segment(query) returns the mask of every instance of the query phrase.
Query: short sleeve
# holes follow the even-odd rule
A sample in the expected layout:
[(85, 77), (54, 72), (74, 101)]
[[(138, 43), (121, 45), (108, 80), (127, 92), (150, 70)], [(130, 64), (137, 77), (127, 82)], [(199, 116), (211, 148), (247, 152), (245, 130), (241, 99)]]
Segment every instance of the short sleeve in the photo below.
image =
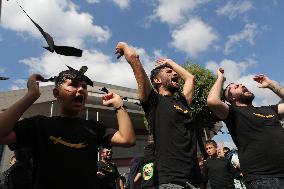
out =
[(146, 101), (145, 102), (141, 102), (142, 107), (146, 115), (147, 116), (153, 108), (154, 107), (155, 107), (159, 100), (159, 94), (152, 89)]
[(105, 147), (110, 147), (111, 140), (116, 131), (115, 129), (111, 128), (106, 128), (104, 124), (100, 122), (96, 122), (97, 129), (98, 133), (97, 132), (98, 136), (98, 140), (99, 144), (97, 145)]
[(26, 118), (17, 122), (15, 128), (14, 126), (14, 131), (16, 135), (16, 142), (13, 144), (9, 145), (9, 148), (12, 150), (16, 150), (16, 149), (28, 147), (29, 148), (33, 146), (35, 137), (36, 135), (36, 126), (37, 126), (39, 122), (39, 118), (38, 116), (36, 117)]
[(282, 119), (281, 115), (279, 115), (278, 110), (278, 103), (277, 105), (273, 105), (269, 106), (276, 114), (280, 120), (281, 119)]

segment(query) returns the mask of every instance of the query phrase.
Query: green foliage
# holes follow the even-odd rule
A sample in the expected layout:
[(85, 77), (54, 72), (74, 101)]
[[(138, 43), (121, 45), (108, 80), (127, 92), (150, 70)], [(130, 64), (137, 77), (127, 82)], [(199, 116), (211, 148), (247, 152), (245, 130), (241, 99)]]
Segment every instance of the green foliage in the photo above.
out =
[[(216, 76), (210, 71), (209, 70), (204, 68), (197, 64), (190, 63), (188, 60), (183, 66), (183, 67), (193, 75), (195, 76), (195, 85), (193, 101), (191, 106), (192, 116), (193, 116), (196, 123), (200, 127), (213, 127), (213, 126), (218, 120), (214, 113), (210, 111), (207, 105), (207, 97), (210, 90), (214, 84), (216, 80)], [(184, 82), (180, 81), (181, 86), (182, 86)]]

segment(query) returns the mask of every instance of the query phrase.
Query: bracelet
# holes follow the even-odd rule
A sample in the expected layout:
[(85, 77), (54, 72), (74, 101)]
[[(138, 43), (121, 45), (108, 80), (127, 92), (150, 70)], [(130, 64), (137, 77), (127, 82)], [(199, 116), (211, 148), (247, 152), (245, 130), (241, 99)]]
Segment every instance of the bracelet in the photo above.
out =
[(117, 108), (115, 108), (115, 114), (118, 110), (122, 109), (126, 110), (128, 108), (124, 105), (121, 106)]

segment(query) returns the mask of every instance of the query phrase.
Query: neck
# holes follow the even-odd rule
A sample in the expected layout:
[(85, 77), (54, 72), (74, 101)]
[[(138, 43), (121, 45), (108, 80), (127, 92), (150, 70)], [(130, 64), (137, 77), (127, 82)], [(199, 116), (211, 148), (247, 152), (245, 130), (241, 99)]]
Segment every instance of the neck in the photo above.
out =
[(208, 157), (212, 158), (217, 158), (218, 157), (217, 154), (214, 154)]
[(243, 103), (236, 101), (238, 102), (235, 102), (236, 107), (237, 106), (244, 107), (249, 107), (253, 106), (252, 103), (246, 104), (247, 103)]
[(173, 93), (167, 90), (162, 87), (161, 86), (158, 90), (158, 93), (164, 96), (168, 95), (166, 96), (172, 96), (173, 94)]

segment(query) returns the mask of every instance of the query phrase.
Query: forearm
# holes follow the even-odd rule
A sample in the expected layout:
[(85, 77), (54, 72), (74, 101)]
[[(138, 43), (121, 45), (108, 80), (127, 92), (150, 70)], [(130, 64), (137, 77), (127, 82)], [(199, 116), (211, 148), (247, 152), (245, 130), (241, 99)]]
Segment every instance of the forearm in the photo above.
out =
[(191, 104), (192, 102), (193, 97), (194, 93), (194, 83), (195, 79), (193, 75), (186, 70), (184, 68), (173, 61), (169, 59), (170, 60), (166, 63), (171, 66), (174, 71), (180, 76), (180, 78), (184, 80), (184, 84), (182, 94), (183, 92), (184, 97), (185, 97), (188, 104)]
[(117, 183), (116, 181), (117, 185), (117, 188), (120, 189), (124, 189), (123, 183), (121, 179), (117, 179)]
[(220, 77), (219, 76), (213, 86), (209, 92), (207, 99), (208, 105), (210, 105), (215, 102), (221, 102), (221, 97), (223, 84), (224, 82), (224, 78)]
[(131, 66), (132, 69), (138, 85), (138, 92), (139, 100), (142, 101), (146, 101), (152, 89), (150, 80), (149, 79), (140, 61), (138, 56), (136, 55), (131, 57), (130, 61), (128, 61)]
[(132, 123), (128, 114), (125, 108), (123, 107), (122, 107), (117, 110), (116, 111), (117, 118), (119, 127), (118, 132), (122, 141), (120, 142), (123, 144), (128, 145), (126, 146), (131, 146), (135, 145), (135, 140), (136, 142), (134, 130), (132, 124)]
[(171, 66), (174, 71), (185, 81), (189, 80), (193, 81), (194, 80), (194, 76), (181, 66), (175, 62), (171, 60), (166, 63)]
[(275, 82), (271, 82), (268, 87), (270, 89), (282, 99), (284, 99), (284, 87), (279, 85), (279, 84)]
[(1, 138), (8, 135), (13, 129), (16, 123), (27, 109), (36, 101), (39, 96), (37, 96), (27, 93), (27, 94), (10, 107), (6, 110), (0, 114), (0, 136)]

